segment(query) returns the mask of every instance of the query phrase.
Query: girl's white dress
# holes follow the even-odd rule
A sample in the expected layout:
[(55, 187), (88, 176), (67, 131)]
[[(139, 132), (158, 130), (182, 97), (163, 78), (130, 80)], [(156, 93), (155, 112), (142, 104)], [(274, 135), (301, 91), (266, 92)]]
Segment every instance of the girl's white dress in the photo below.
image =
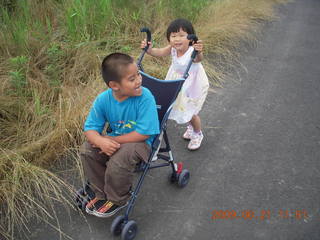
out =
[[(190, 121), (193, 115), (197, 115), (201, 109), (204, 102), (206, 98), (209, 86), (209, 82), (207, 76), (203, 67), (201, 63), (192, 63), (191, 67), (189, 71), (189, 76), (184, 83), (180, 92), (173, 106), (173, 108), (168, 118), (174, 120), (179, 124), (186, 123)], [(192, 54), (194, 49), (191, 45), (186, 53), (182, 57), (177, 57), (177, 53), (176, 49), (172, 48), (171, 50), (172, 62), (165, 79), (168, 80), (175, 80), (179, 78), (182, 78)]]

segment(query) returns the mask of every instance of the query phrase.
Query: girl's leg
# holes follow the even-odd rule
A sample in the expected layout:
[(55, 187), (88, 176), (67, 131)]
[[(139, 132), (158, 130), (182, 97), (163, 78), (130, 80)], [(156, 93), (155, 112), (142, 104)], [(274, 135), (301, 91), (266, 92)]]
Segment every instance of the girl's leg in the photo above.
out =
[(199, 116), (197, 115), (193, 115), (192, 120), (191, 118), (190, 124), (192, 125), (194, 132), (200, 132), (201, 130), (201, 120)]
[(189, 122), (187, 126), (187, 130), (185, 132), (182, 137), (184, 138), (182, 139), (189, 140), (190, 140), (192, 136), (193, 132), (193, 128), (190, 122)]
[(201, 130), (201, 121), (199, 116), (198, 115), (194, 115), (188, 124), (186, 132), (183, 134), (183, 138), (186, 140), (191, 140), (192, 136), (194, 132), (200, 132)]
[(198, 115), (194, 115), (191, 120), (190, 123), (191, 124), (193, 128), (193, 132), (191, 136), (190, 141), (188, 145), (188, 149), (191, 150), (196, 150), (199, 148), (200, 148), (202, 140), (203, 140), (203, 135), (201, 129), (201, 120), (199, 116)]

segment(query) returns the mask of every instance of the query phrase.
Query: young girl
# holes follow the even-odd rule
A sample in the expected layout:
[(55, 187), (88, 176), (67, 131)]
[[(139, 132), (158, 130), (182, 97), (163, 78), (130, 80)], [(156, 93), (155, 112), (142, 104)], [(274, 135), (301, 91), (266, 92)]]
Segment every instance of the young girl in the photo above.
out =
[[(195, 150), (200, 147), (203, 138), (203, 134), (201, 130), (201, 121), (199, 115), (198, 115), (206, 98), (207, 93), (209, 86), (208, 79), (201, 63), (200, 62), (203, 58), (202, 49), (203, 51), (203, 45), (201, 40), (198, 40), (196, 44), (187, 39), (188, 34), (195, 34), (194, 28), (188, 20), (182, 19), (176, 19), (168, 26), (166, 35), (169, 43), (168, 45), (162, 48), (153, 48), (151, 42), (148, 43), (149, 47), (147, 53), (152, 56), (158, 57), (172, 55), (172, 62), (166, 77), (166, 80), (174, 80), (182, 77), (187, 65), (191, 58), (191, 55), (194, 49), (198, 51), (198, 53), (189, 71), (189, 76), (186, 80), (178, 96), (168, 119), (174, 119), (179, 124), (188, 123), (187, 129), (183, 136), (183, 138), (190, 141), (188, 145), (188, 150)], [(141, 49), (147, 45), (146, 40), (141, 42)]]

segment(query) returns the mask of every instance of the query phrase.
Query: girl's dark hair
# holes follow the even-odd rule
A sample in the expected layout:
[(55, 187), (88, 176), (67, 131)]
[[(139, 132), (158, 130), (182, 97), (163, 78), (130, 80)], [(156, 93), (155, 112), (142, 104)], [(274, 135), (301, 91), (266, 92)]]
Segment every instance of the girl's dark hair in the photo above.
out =
[(185, 19), (177, 19), (173, 21), (172, 21), (168, 27), (167, 30), (166, 37), (167, 35), (167, 40), (170, 41), (170, 34), (173, 33), (179, 32), (180, 30), (181, 29), (189, 34), (195, 34), (195, 31), (190, 21), (189, 21)]
[(134, 59), (130, 56), (126, 54), (120, 53), (112, 53), (104, 58), (102, 62), (101, 68), (102, 74), (103, 79), (108, 86), (110, 81), (120, 82), (126, 67), (131, 64), (134, 63)]

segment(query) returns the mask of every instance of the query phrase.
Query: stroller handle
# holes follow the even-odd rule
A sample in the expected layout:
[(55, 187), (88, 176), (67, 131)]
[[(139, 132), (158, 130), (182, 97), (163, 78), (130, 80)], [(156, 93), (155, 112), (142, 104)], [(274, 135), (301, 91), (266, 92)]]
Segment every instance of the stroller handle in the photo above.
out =
[(147, 36), (147, 46), (143, 49), (146, 51), (147, 51), (149, 47), (149, 43), (151, 40), (151, 31), (148, 29), (150, 28), (144, 27), (139, 31), (144, 32), (146, 32)]
[(198, 37), (194, 34), (189, 34), (187, 37), (188, 40), (191, 40), (196, 43), (198, 41)]
[[(193, 41), (191, 42), (197, 43), (198, 39), (198, 37), (194, 34), (189, 34), (187, 37), (187, 39)], [(194, 50), (191, 56), (192, 60), (194, 60), (198, 52), (197, 50)]]
[[(143, 65), (142, 67), (142, 62), (143, 58), (149, 47), (149, 44), (148, 44), (151, 40), (151, 32), (148, 27), (144, 27), (140, 29), (141, 32), (145, 32), (147, 35), (147, 45), (143, 48), (141, 53), (137, 61), (137, 63), (138, 69), (144, 72)], [(189, 71), (194, 59), (195, 59), (198, 52), (199, 51), (195, 50), (192, 53), (191, 58), (183, 75), (183, 79), (187, 79), (189, 75)], [(187, 37), (189, 41), (190, 39), (193, 43), (197, 43), (198, 39), (196, 35), (194, 34), (189, 34)]]
[[(198, 51), (197, 50), (193, 50), (191, 57), (191, 58), (183, 75), (183, 78), (186, 79), (187, 79), (189, 75), (189, 71), (193, 62), (194, 58), (195, 60), (197, 53), (198, 55)], [(198, 39), (198, 37), (194, 34), (189, 34), (187, 37), (187, 39), (192, 41), (193, 43), (197, 43)]]
[(147, 35), (147, 44), (142, 50), (142, 52), (139, 57), (137, 61), (137, 63), (139, 70), (144, 71), (142, 66), (142, 62), (143, 58), (149, 47), (149, 42), (151, 42), (151, 32), (148, 27), (144, 27), (140, 29), (141, 32), (145, 32)]

